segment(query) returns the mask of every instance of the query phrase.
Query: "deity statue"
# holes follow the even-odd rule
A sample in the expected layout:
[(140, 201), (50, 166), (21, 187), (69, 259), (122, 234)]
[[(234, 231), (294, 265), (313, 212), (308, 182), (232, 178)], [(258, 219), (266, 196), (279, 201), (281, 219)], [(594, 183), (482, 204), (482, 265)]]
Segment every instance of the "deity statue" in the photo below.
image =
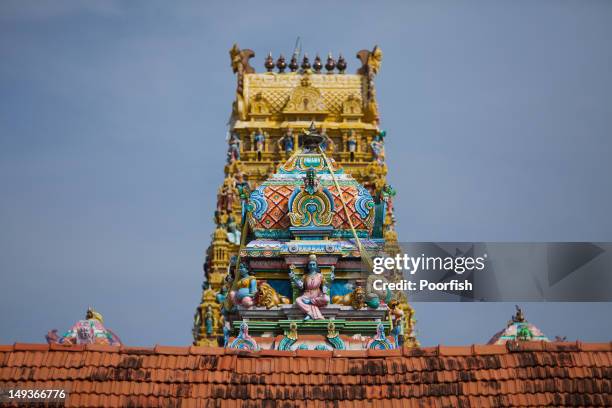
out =
[(393, 298), (388, 304), (388, 313), (392, 326), (391, 334), (393, 335), (395, 340), (395, 344), (399, 346), (403, 343), (404, 331), (404, 314), (403, 310), (399, 306), (399, 302)]
[(203, 291), (205, 291), (209, 288), (210, 284), (207, 277), (205, 276), (204, 275), (203, 281), (201, 287)]
[(332, 139), (328, 136), (324, 128), (322, 128), (321, 133), (322, 138), (323, 136), (323, 140), (319, 145), (321, 149), (325, 152), (328, 152), (328, 148), (329, 149), (329, 153), (333, 153), (335, 149), (335, 144)]
[(255, 277), (251, 275), (248, 266), (244, 263), (240, 263), (239, 270), (240, 278), (235, 285), (235, 290), (230, 291), (230, 298), (235, 305), (240, 305), (244, 307), (249, 308), (254, 305), (254, 298), (257, 292), (257, 281)]
[(241, 236), (241, 232), (237, 229), (237, 224), (232, 216), (230, 215), (228, 219), (227, 226), (227, 233), (228, 241), (233, 244), (235, 245), (239, 245), (240, 244)]
[(221, 325), (223, 328), (223, 336), (224, 338), (223, 347), (227, 347), (231, 333), (231, 327), (230, 322), (226, 320), (225, 316), (221, 315)]
[(241, 200), (248, 199), (250, 192), (250, 185), (247, 180), (246, 176), (242, 171), (238, 170), (234, 176), (236, 189), (238, 190), (239, 196)]
[(381, 190), (381, 197), (387, 204), (387, 213), (393, 214), (393, 201), (396, 194), (396, 191), (391, 185), (385, 184)]
[[(302, 291), (302, 295), (298, 297), (295, 302), (301, 310), (306, 313), (304, 320), (312, 319), (316, 320), (325, 319), (319, 308), (327, 306), (330, 302), (329, 289), (328, 285), (318, 267), (316, 254), (310, 254), (307, 268), (307, 272), (300, 280), (294, 273), (295, 266), (291, 264), (289, 276), (293, 284)], [(332, 265), (330, 277), (330, 283), (335, 279), (334, 272), (334, 268)]]
[(264, 148), (265, 136), (261, 128), (259, 128), (257, 132), (254, 134), (253, 138), (255, 149), (257, 153), (258, 160), (261, 160), (261, 155), (264, 150)]
[(353, 130), (350, 130), (347, 142), (348, 150), (350, 154), (350, 160), (354, 160), (354, 153), (356, 152), (357, 144), (357, 140), (354, 134)]
[(225, 179), (223, 184), (219, 190), (217, 197), (217, 211), (222, 212), (224, 211), (230, 213), (232, 210), (233, 205), (235, 201), (235, 190), (234, 192), (235, 184), (235, 180), (229, 176), (225, 178)]
[(194, 325), (192, 329), (192, 334), (195, 338), (197, 337), (200, 330), (201, 322), (201, 305), (196, 308), (196, 311), (194, 315)]
[(375, 158), (378, 164), (380, 165), (384, 164), (385, 158), (384, 138), (386, 135), (386, 131), (383, 130), (375, 136), (374, 140), (370, 144)]
[(237, 133), (233, 132), (230, 137), (229, 142), (228, 154), (227, 161), (230, 164), (235, 161), (240, 160), (240, 153), (241, 141), (240, 137)]
[(227, 290), (228, 292), (227, 286), (222, 286), (220, 290), (216, 295), (215, 298), (218, 304), (223, 304), (227, 296)]
[(294, 149), (294, 140), (293, 133), (291, 128), (287, 128), (287, 130), (285, 134), (278, 141), (279, 150), (283, 150), (286, 154), (290, 154)]
[(203, 270), (205, 275), (203, 276), (207, 276), (210, 269), (210, 259), (207, 255), (203, 264)]
[(85, 319), (77, 322), (65, 333), (59, 337), (56, 329), (49, 331), (46, 336), (47, 342), (51, 344), (92, 344), (115, 345), (121, 345), (121, 341), (117, 335), (103, 325), (103, 319), (102, 315), (90, 307), (86, 313)]
[(212, 307), (209, 305), (207, 308), (205, 321), (206, 329), (206, 334), (210, 336), (213, 332), (213, 316)]
[(304, 178), (303, 176), (304, 190), (307, 192), (312, 195), (313, 194), (319, 189), (319, 181), (317, 177), (316, 176), (316, 170), (312, 169), (313, 168), (309, 168), (306, 172), (306, 176)]

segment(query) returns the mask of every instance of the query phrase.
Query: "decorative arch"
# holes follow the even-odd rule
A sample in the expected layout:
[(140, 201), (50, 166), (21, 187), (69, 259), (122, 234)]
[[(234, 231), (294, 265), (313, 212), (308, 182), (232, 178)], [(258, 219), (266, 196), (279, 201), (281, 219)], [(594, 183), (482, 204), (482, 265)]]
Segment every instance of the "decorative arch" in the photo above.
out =
[(328, 113), (323, 99), (320, 90), (312, 85), (308, 77), (306, 75), (301, 81), (301, 85), (295, 88), (283, 110), (283, 113), (305, 113), (309, 114)]
[(255, 116), (262, 115), (269, 115), (271, 111), (269, 102), (263, 96), (261, 92), (259, 92), (251, 98), (250, 107), (250, 114)]

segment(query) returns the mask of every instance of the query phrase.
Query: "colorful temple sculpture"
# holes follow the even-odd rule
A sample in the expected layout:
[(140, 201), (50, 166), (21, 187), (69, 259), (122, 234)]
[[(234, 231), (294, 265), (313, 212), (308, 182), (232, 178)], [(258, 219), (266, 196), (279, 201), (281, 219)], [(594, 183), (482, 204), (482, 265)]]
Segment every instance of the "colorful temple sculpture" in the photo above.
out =
[(526, 320), (521, 308), (517, 304), (516, 308), (516, 312), (508, 322), (506, 328), (505, 328), (494, 335), (487, 344), (503, 345), (509, 342), (513, 343), (517, 342), (532, 341), (538, 341), (551, 342), (546, 335), (537, 327)]
[(77, 344), (93, 344), (119, 346), (121, 342), (118, 336), (111, 330), (106, 328), (103, 323), (104, 321), (102, 315), (90, 307), (87, 311), (85, 319), (77, 321), (67, 332), (59, 336), (56, 329), (49, 331), (46, 337), (47, 343), (52, 344), (74, 345)]
[[(325, 63), (317, 56), (312, 63), (305, 54), (299, 63), (295, 54), (288, 63), (282, 55), (275, 61), (270, 54), (265, 60), (266, 72), (257, 74), (249, 62), (255, 52), (234, 46), (230, 51), (232, 69), (237, 77), (237, 86), (228, 133), (228, 147), (225, 177), (218, 192), (212, 241), (206, 252), (202, 298), (195, 314), (193, 333), (195, 345), (224, 345), (236, 348), (389, 348), (400, 344), (415, 345), (413, 311), (404, 295), (394, 297), (389, 293), (375, 293), (366, 272), (370, 256), (383, 253), (393, 255), (399, 251), (393, 211), (394, 189), (386, 183), (385, 142), (386, 132), (380, 129), (374, 79), (380, 68), (382, 53), (379, 47), (356, 54), (362, 64), (355, 75), (346, 73), (347, 63), (341, 55), (336, 61), (330, 53)], [(387, 280), (399, 280), (401, 276), (386, 276)]]

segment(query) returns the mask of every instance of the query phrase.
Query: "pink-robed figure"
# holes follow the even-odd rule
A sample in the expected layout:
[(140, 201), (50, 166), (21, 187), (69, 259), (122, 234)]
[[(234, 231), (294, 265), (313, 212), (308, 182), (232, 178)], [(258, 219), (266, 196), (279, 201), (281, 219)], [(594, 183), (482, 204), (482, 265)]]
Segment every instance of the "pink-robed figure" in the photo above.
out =
[[(325, 319), (320, 310), (321, 307), (327, 306), (330, 302), (329, 290), (323, 276), (319, 271), (315, 254), (309, 255), (308, 270), (301, 280), (296, 276), (293, 270), (294, 266), (292, 265), (289, 275), (292, 281), (299, 289), (303, 291), (302, 295), (298, 297), (295, 302), (300, 309), (306, 313), (304, 320), (315, 319), (313, 320)], [(334, 281), (334, 269), (332, 265), (332, 271), (330, 277), (330, 281)]]

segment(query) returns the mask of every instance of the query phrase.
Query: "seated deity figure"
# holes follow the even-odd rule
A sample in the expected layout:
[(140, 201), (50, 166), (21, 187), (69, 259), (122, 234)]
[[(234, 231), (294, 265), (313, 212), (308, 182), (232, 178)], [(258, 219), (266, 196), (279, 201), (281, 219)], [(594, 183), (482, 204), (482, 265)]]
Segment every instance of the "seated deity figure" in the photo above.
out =
[[(301, 280), (296, 276), (294, 270), (295, 266), (291, 264), (291, 269), (289, 276), (292, 282), (302, 291), (302, 295), (298, 297), (295, 302), (301, 310), (306, 313), (304, 320), (315, 319), (313, 320), (325, 319), (319, 308), (327, 306), (330, 302), (329, 289), (322, 274), (319, 270), (316, 255), (311, 253), (307, 267), (307, 271)], [(334, 267), (332, 266), (330, 281), (334, 281)]]
[(248, 266), (244, 263), (240, 263), (239, 270), (240, 278), (237, 282), (234, 289), (230, 291), (230, 300), (236, 305), (240, 305), (249, 308), (253, 306), (254, 302), (254, 298), (257, 293), (257, 281), (255, 277), (251, 275)]

